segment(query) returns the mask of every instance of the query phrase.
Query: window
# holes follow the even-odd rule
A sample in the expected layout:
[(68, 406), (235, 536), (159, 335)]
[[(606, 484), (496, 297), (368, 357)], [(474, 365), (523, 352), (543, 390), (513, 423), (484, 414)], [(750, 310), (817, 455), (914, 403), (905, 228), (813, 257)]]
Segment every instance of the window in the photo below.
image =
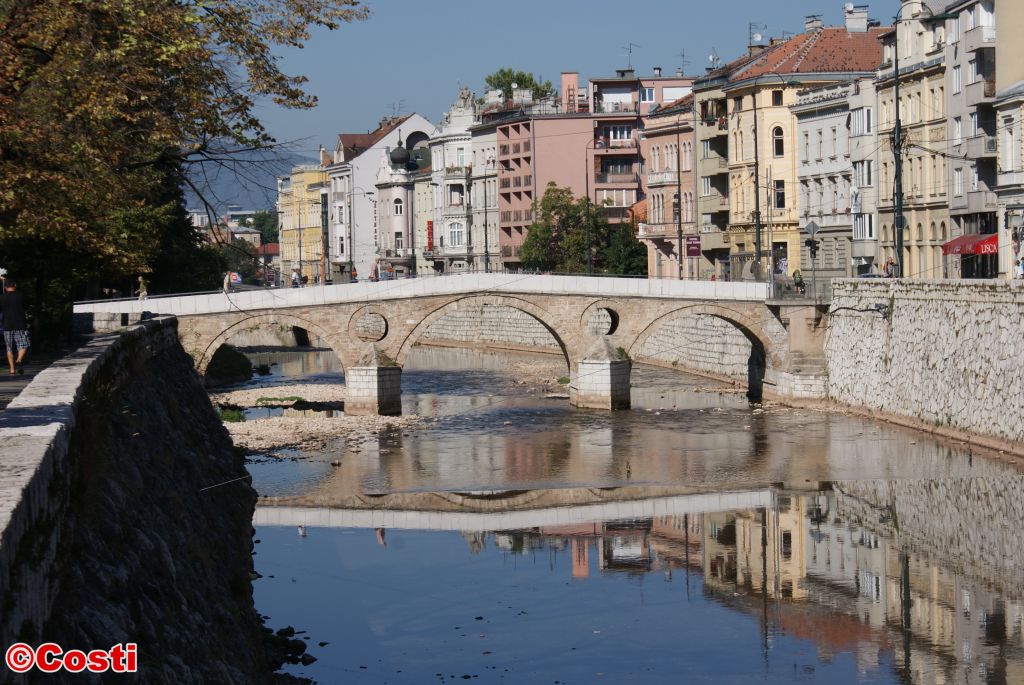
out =
[(972, 59), (968, 61), (968, 83), (975, 83), (979, 78), (978, 64), (977, 59)]
[(950, 43), (955, 43), (959, 41), (960, 27), (960, 23), (959, 18), (955, 18), (950, 21), (949, 26), (948, 38)]
[(394, 232), (394, 244), (396, 249), (400, 251), (403, 247), (403, 232)]
[(786, 207), (785, 181), (781, 180), (776, 180), (774, 183), (774, 207), (778, 209), (782, 209)]
[(865, 107), (857, 109), (852, 112), (852, 131), (854, 136), (866, 135), (872, 133), (873, 129), (873, 109), (869, 107)]
[(701, 192), (702, 196), (708, 196), (712, 195), (712, 187), (711, 180), (712, 180), (710, 176), (701, 177)]
[(457, 149), (457, 165), (460, 169), (465, 166), (465, 149), (461, 147)]
[(465, 234), (464, 233), (464, 224), (456, 222), (449, 225), (449, 246), (453, 247), (462, 246), (464, 243)]
[(803, 148), (803, 161), (806, 162), (810, 159), (810, 139), (809, 132), (804, 131)]
[(977, 168), (972, 168), (971, 173), (971, 191), (976, 193), (979, 189), (979, 173)]
[(705, 140), (701, 142), (701, 153), (702, 159), (709, 159), (712, 157), (711, 150), (711, 140)]
[(640, 98), (641, 102), (648, 103), (655, 101), (655, 89), (652, 87), (640, 87)]
[(824, 154), (824, 143), (823, 132), (820, 128), (817, 132), (817, 154), (816, 158), (819, 162), (823, 158)]
[(953, 67), (952, 74), (952, 93), (958, 93), (962, 91), (962, 85), (961, 68), (959, 65)]
[(605, 137), (615, 141), (619, 141), (630, 140), (632, 137), (632, 127), (628, 125), (605, 126)]
[(971, 136), (977, 136), (979, 133), (979, 126), (978, 115), (976, 111), (970, 113), (969, 118), (969, 132)]
[(734, 107), (734, 111), (742, 111), (743, 107), (743, 96), (738, 96), (733, 99)]
[(651, 151), (651, 166), (650, 171), (653, 173), (659, 171), (659, 164), (660, 150), (658, 146), (654, 146)]
[(958, 168), (954, 170), (954, 194), (958, 196), (963, 194), (963, 172), (962, 168)]
[(831, 157), (834, 158), (838, 156), (838, 135), (836, 127), (831, 127)]
[(402, 216), (404, 213), (404, 204), (402, 199), (395, 199), (393, 204), (394, 208), (394, 216)]
[(783, 90), (772, 90), (772, 106), (783, 106)]
[(854, 218), (854, 240), (873, 240), (875, 237), (874, 233), (873, 214), (857, 214)]
[(963, 140), (962, 120), (961, 117), (955, 117), (953, 121), (953, 145), (957, 146), (962, 144)]
[(776, 126), (772, 131), (774, 157), (781, 157), (785, 155), (784, 135), (782, 127)]

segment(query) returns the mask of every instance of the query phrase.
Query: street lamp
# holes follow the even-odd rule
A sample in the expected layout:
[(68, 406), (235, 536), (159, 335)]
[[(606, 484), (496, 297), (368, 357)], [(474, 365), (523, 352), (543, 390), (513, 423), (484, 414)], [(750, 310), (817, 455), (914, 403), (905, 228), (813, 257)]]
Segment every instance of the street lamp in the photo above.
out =
[(593, 166), (587, 153), (593, 144), (595, 150), (598, 139), (591, 136), (585, 147), (584, 164), (585, 162), (585, 192), (587, 199), (587, 207), (588, 211), (587, 224), (585, 228), (587, 247), (587, 274), (592, 276), (593, 268), (593, 264), (591, 235), (593, 228), (593, 210), (590, 198), (589, 176)]

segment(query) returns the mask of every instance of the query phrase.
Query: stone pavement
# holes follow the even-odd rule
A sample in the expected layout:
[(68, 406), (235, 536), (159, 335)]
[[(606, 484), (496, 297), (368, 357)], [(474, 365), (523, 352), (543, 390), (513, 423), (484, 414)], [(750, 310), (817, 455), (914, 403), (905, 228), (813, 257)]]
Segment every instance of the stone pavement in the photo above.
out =
[(30, 353), (23, 367), (24, 375), (9, 375), (5, 352), (0, 350), (3, 360), (0, 366), (0, 415), (7, 405), (31, 382), (34, 377), (62, 355), (61, 353), (34, 354)]

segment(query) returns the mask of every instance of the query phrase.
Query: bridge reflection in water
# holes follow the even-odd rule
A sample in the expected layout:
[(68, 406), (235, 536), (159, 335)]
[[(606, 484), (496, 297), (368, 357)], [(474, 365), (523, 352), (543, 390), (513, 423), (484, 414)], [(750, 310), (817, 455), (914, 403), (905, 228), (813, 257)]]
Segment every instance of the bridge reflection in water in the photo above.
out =
[(459, 530), (473, 555), (487, 554), (488, 545), (504, 554), (523, 555), (545, 550), (556, 558), (568, 553), (570, 560), (551, 567), (577, 580), (610, 574), (657, 575), (701, 586), (704, 598), (758, 622), (766, 661), (780, 636), (813, 642), (824, 663), (843, 653), (854, 656), (860, 676), (920, 683), (1024, 683), (1024, 565), (1019, 547), (1024, 523), (1024, 477), (997, 477), (909, 480), (847, 481), (815, 485), (800, 491), (778, 487), (716, 493), (683, 492), (681, 488), (649, 487), (458, 493), (396, 493), (365, 498), (349, 509), (260, 505), (253, 522), (265, 532), (276, 526), (304, 526), (312, 538), (326, 533), (316, 527), (374, 528), (382, 545), (387, 529)]

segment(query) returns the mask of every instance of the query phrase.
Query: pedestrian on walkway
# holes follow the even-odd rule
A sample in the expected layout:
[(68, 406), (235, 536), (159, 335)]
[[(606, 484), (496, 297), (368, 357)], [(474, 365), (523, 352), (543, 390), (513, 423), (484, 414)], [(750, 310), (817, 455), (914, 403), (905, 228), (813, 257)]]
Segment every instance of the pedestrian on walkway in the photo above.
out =
[(148, 283), (141, 274), (138, 278), (138, 284), (136, 293), (137, 293), (139, 302), (144, 302), (148, 297)]
[(6, 279), (4, 283), (4, 291), (0, 301), (0, 309), (3, 315), (3, 335), (6, 346), (6, 356), (8, 361), (10, 374), (23, 373), (22, 365), (30, 347), (30, 340), (26, 322), (23, 293), (17, 291), (17, 286), (14, 280)]
[(293, 268), (291, 275), (291, 284), (293, 288), (298, 288), (301, 284), (301, 277), (297, 270)]

